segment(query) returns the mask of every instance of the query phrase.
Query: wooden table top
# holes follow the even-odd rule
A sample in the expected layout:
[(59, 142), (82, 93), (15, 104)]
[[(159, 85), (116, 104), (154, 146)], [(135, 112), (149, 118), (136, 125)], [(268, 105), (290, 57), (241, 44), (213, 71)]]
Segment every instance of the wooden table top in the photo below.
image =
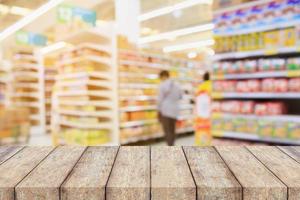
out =
[(34, 147), (4, 146), (0, 149), (0, 200), (91, 200), (147, 200), (151, 199), (160, 200), (257, 200), (300, 200), (300, 147), (281, 147), (259, 146), (237, 147), (222, 146), (216, 147), (73, 147), (68, 146), (50, 147)]

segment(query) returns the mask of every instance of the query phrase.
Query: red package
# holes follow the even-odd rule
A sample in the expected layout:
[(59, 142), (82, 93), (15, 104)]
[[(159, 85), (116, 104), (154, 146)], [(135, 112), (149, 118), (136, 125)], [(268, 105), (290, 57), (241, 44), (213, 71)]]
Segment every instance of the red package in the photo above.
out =
[(289, 91), (294, 92), (300, 92), (300, 78), (292, 78), (291, 80), (290, 78), (288, 85)]
[(274, 91), (277, 92), (287, 92), (288, 90), (288, 80), (286, 79), (275, 79), (274, 82)]
[(262, 91), (265, 92), (274, 92), (274, 79), (270, 78), (266, 79), (263, 79), (261, 85)]
[(250, 114), (254, 113), (254, 109), (255, 105), (254, 101), (245, 101), (241, 103), (240, 112), (242, 114)]
[(240, 111), (241, 102), (237, 101), (224, 101), (226, 102), (222, 102), (221, 106), (221, 110), (226, 113), (239, 113)]
[(287, 109), (286, 108), (284, 103), (282, 102), (270, 102), (268, 103), (267, 104), (268, 109), (267, 114), (270, 115), (280, 115), (285, 114)]
[(268, 113), (268, 104), (266, 103), (256, 103), (255, 108), (255, 115), (259, 115), (259, 116), (263, 115), (267, 115)]
[(259, 92), (261, 89), (261, 84), (260, 80), (248, 80), (247, 82), (247, 86), (249, 90), (249, 92)]
[(223, 90), (223, 81), (214, 81), (213, 86), (213, 90), (217, 92), (219, 92)]

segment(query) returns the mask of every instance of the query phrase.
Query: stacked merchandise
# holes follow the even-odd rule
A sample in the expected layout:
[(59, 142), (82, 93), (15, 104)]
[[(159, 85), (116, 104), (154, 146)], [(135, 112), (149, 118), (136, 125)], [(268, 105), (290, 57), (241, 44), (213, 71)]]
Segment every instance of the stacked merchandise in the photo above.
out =
[(54, 143), (63, 144), (97, 145), (116, 141), (112, 141), (118, 127), (116, 110), (118, 106), (113, 104), (116, 102), (116, 82), (113, 77), (117, 76), (114, 62), (115, 58), (114, 49), (114, 41), (110, 38), (114, 35), (109, 35), (103, 30), (95, 29), (91, 29), (86, 31), (82, 31), (68, 37), (64, 40), (77, 46), (60, 54), (57, 64), (58, 70), (53, 96), (53, 111), (52, 126)]
[(150, 139), (151, 138), (162, 137), (162, 131), (157, 119), (157, 103), (156, 101), (158, 89), (159, 79), (158, 75), (161, 70), (168, 70), (171, 72), (171, 76), (181, 83), (182, 86), (185, 91), (185, 94), (181, 103), (181, 111), (179, 119), (176, 125), (177, 127), (178, 133), (185, 133), (193, 130), (193, 107), (191, 100), (194, 95), (194, 82), (196, 79), (198, 63), (194, 63), (183, 60), (175, 59), (147, 53), (143, 53), (135, 51), (125, 50), (120, 50), (119, 58), (120, 60), (119, 72), (120, 126), (120, 133), (121, 143), (127, 143)]
[(9, 75), (9, 71), (10, 71), (9, 67), (9, 63), (2, 61), (0, 64), (0, 109), (3, 109), (7, 103), (8, 99), (8, 93)]
[(55, 58), (51, 57), (46, 57), (44, 60), (44, 76), (45, 84), (44, 82), (45, 90), (45, 109), (46, 127), (46, 133), (50, 133), (51, 131), (51, 119), (52, 101), (52, 93), (53, 87), (55, 83), (55, 77), (57, 74), (57, 70), (55, 66)]
[(18, 107), (23, 107), (28, 109), (30, 113), (30, 121), (31, 127), (39, 128), (37, 129), (42, 132), (44, 131), (44, 106), (43, 102), (44, 98), (43, 93), (44, 88), (43, 85), (43, 69), (39, 63), (37, 57), (30, 51), (26, 52), (20, 52), (15, 54), (13, 60), (14, 60), (12, 68), (12, 92), (11, 96), (12, 100), (12, 104)]
[(28, 142), (29, 134), (30, 123), (29, 118), (29, 114), (28, 109), (20, 108), (7, 108), (7, 107), (3, 109), (0, 109), (0, 143), (3, 144), (9, 144), (22, 143), (24, 144)]
[(291, 144), (300, 144), (300, 123), (298, 115), (300, 111), (295, 107), (295, 100), (300, 99), (300, 77), (299, 52), (297, 47), (300, 41), (299, 29), (296, 23), (300, 24), (300, 1), (288, 0), (258, 1), (239, 5), (238, 9), (230, 8), (215, 13), (216, 33), (216, 44), (215, 48), (217, 53), (213, 67), (213, 97), (215, 100), (212, 105), (213, 119), (212, 123), (214, 136), (225, 137)]

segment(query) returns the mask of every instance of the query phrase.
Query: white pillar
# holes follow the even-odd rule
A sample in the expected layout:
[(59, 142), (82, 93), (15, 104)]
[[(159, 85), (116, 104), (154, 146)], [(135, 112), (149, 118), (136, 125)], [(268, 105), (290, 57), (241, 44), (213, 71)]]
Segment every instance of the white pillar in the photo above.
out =
[(138, 21), (138, 17), (140, 13), (140, 0), (115, 0), (115, 4), (116, 20), (118, 34), (125, 35), (131, 43), (133, 43), (137, 44), (140, 32), (140, 26)]

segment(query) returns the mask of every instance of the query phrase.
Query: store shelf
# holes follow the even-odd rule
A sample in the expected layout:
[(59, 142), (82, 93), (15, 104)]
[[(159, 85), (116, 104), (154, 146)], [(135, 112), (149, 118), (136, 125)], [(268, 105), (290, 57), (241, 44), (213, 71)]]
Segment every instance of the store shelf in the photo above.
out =
[(61, 81), (54, 86), (57, 87), (69, 87), (90, 86), (94, 86), (107, 88), (111, 88), (111, 83), (109, 81), (95, 80), (80, 80), (76, 81)]
[[(137, 136), (124, 139), (126, 140), (121, 141), (121, 144), (127, 144), (139, 142), (145, 141), (153, 139), (163, 138), (164, 136), (164, 134), (162, 133), (155, 133), (157, 134), (145, 135)], [(189, 133), (194, 131), (194, 128), (192, 127), (187, 127), (189, 128), (184, 128), (176, 130), (176, 134), (180, 135), (183, 134)]]
[(294, 140), (282, 138), (266, 137), (261, 136), (253, 134), (247, 133), (232, 132), (228, 131), (223, 131), (213, 130), (212, 132), (214, 137), (225, 138), (237, 139), (250, 141), (257, 142), (262, 142), (275, 144), (294, 145), (300, 145), (300, 140)]
[(33, 77), (38, 79), (39, 78), (39, 74), (36, 72), (29, 72), (15, 71), (14, 73), (13, 71), (13, 76), (16, 77), (16, 76), (27, 77)]
[(157, 96), (156, 96), (141, 95), (137, 96), (121, 96), (119, 97), (121, 101), (122, 100), (126, 100), (139, 101), (154, 100), (158, 99), (157, 98)]
[(34, 89), (38, 90), (39, 88), (39, 86), (35, 83), (15, 83), (12, 85), (16, 88), (27, 88)]
[(266, 116), (248, 115), (236, 114), (218, 113), (213, 113), (212, 117), (215, 118), (227, 118), (229, 119), (240, 118), (244, 119), (249, 120), (255, 119), (259, 121), (262, 120), (266, 120), (280, 122), (295, 122), (300, 123), (300, 118), (299, 116), (291, 115), (282, 115)]
[(15, 104), (16, 106), (25, 107), (29, 107), (38, 108), (40, 106), (39, 103), (33, 102), (16, 102)]
[(123, 112), (130, 112), (141, 111), (152, 110), (156, 110), (157, 108), (157, 106), (153, 105), (149, 106), (130, 106), (122, 108), (120, 108), (120, 111)]
[(278, 29), (282, 29), (292, 27), (294, 27), (300, 24), (300, 20), (293, 20), (295, 21), (290, 21), (282, 23), (273, 24), (269, 25), (262, 25), (258, 27), (255, 27), (245, 28), (241, 30), (232, 30), (225, 32), (215, 32), (214, 34), (217, 36), (229, 36), (247, 34), (261, 32), (263, 32)]
[(64, 97), (73, 96), (94, 96), (106, 98), (110, 96), (111, 95), (111, 91), (92, 91), (82, 90), (79, 90), (75, 91), (62, 91), (56, 92), (56, 95), (59, 97), (61, 97), (66, 96)]
[(212, 94), (212, 97), (215, 99), (229, 99), (233, 98), (246, 99), (284, 99), (300, 99), (300, 93), (295, 93), (291, 92), (287, 93), (265, 93), (261, 92), (257, 93), (218, 93), (216, 92)]
[(274, 0), (265, 0), (263, 1), (257, 0), (254, 1), (245, 3), (241, 3), (233, 6), (220, 9), (214, 11), (214, 15), (220, 14), (228, 12), (235, 11), (237, 10), (251, 7), (263, 4), (266, 4), (273, 1)]
[(111, 108), (113, 104), (109, 101), (60, 101), (59, 103), (60, 105), (69, 106), (90, 106), (103, 107), (107, 107)]
[(75, 72), (76, 73), (61, 74), (56, 76), (55, 78), (58, 82), (58, 80), (73, 79), (88, 78), (90, 77), (102, 79), (111, 79), (111, 77), (112, 75), (106, 72)]
[(112, 123), (107, 123), (91, 124), (87, 123), (71, 122), (66, 120), (62, 120), (58, 122), (60, 123), (59, 124), (63, 126), (67, 126), (72, 128), (85, 129), (112, 129), (111, 124)]
[(33, 64), (29, 63), (18, 63), (20, 64), (16, 64), (11, 68), (14, 69), (28, 69), (35, 70), (39, 70), (40, 66), (37, 64), (31, 63)]
[(15, 61), (24, 60), (37, 62), (37, 58), (32, 54), (15, 54), (13, 58)]
[(153, 124), (158, 122), (157, 119), (152, 119), (148, 120), (144, 120), (136, 121), (124, 122), (120, 124), (121, 129), (122, 128), (125, 128), (137, 126), (141, 126), (146, 125)]
[(300, 77), (300, 72), (299, 70), (291, 71), (293, 70), (288, 71), (284, 70), (285, 71), (275, 71), (265, 72), (247, 73), (231, 74), (217, 75), (213, 76), (213, 80), (221, 80), (240, 79), (253, 79), (264, 78), (268, 78), (273, 77), (271, 78), (282, 77)]
[(153, 84), (139, 83), (122, 83), (118, 85), (120, 86), (118, 87), (123, 88), (138, 89), (154, 89), (158, 88), (158, 85), (157, 84)]
[(110, 111), (88, 111), (72, 110), (59, 110), (58, 113), (62, 115), (74, 116), (85, 117), (102, 117), (111, 118), (112, 112)]
[(30, 92), (19, 92), (11, 94), (12, 97), (23, 97), (27, 98), (25, 97), (31, 98), (35, 98), (39, 99), (40, 97), (40, 95), (39, 94), (35, 92), (36, 93)]
[(120, 60), (119, 63), (121, 65), (129, 65), (134, 66), (145, 67), (157, 69), (166, 70), (170, 69), (170, 67), (163, 64), (153, 63), (144, 62), (138, 61), (122, 60)]
[(100, 57), (101, 56), (88, 55), (90, 56), (87, 55), (83, 56), (68, 59), (58, 62), (58, 65), (62, 66), (67, 65), (69, 65), (82, 62), (83, 61), (91, 61), (97, 63), (103, 64), (107, 66), (111, 66), (112, 64), (112, 62), (110, 58)]
[(280, 48), (267, 49), (251, 51), (237, 52), (225, 53), (217, 54), (214, 56), (214, 60), (216, 61), (220, 60), (233, 59), (238, 59), (255, 57), (262, 56), (270, 56), (286, 54), (295, 53), (300, 53), (300, 47), (284, 47)]

